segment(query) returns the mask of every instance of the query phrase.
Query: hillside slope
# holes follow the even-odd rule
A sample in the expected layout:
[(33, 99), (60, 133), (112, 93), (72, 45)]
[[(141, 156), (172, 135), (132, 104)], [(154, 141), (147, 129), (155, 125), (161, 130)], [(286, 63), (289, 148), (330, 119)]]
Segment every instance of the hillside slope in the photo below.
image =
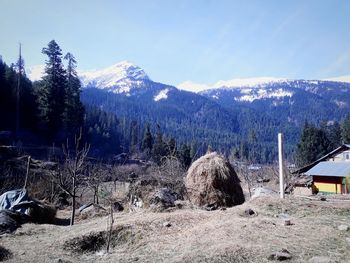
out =
[[(349, 262), (348, 233), (338, 230), (338, 226), (348, 221), (349, 214), (348, 201), (334, 201), (322, 202), (315, 200), (290, 197), (284, 200), (271, 197), (262, 197), (249, 201), (240, 206), (211, 212), (194, 209), (177, 210), (169, 213), (151, 213), (146, 211), (130, 213), (115, 213), (115, 223), (112, 241), (113, 246), (110, 254), (103, 253), (104, 248), (102, 240), (97, 238), (106, 230), (106, 217), (97, 218), (80, 222), (72, 227), (66, 226), (42, 225), (26, 224), (13, 235), (6, 235), (1, 237), (1, 246), (11, 251), (13, 255), (9, 262), (151, 262), (271, 262), (268, 258), (271, 253), (284, 249), (288, 250), (293, 258), (287, 262), (318, 262), (321, 258), (327, 262)], [(282, 226), (283, 219), (276, 216), (282, 213), (288, 213), (292, 222), (291, 226)], [(248, 208), (254, 209), (256, 216), (247, 217), (243, 211)], [(163, 226), (164, 222), (170, 222), (170, 227)]]

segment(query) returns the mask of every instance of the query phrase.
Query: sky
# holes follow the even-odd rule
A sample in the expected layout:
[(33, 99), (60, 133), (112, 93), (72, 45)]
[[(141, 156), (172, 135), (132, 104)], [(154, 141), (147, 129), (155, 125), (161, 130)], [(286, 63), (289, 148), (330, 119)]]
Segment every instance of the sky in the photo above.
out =
[(322, 79), (350, 75), (350, 1), (346, 0), (227, 0), (131, 0), (126, 1), (90, 0), (61, 1), (45, 0), (0, 0), (1, 19), (0, 28), (0, 55), (7, 64), (14, 62), (18, 55), (18, 43), (22, 42), (22, 52), (27, 68), (45, 63), (45, 57), (40, 51), (54, 38), (64, 52), (72, 52), (78, 61), (78, 69), (83, 70), (102, 69), (123, 60), (130, 61), (144, 69), (152, 80), (173, 85), (184, 83), (198, 83), (205, 85), (236, 78), (269, 77), (296, 79)]

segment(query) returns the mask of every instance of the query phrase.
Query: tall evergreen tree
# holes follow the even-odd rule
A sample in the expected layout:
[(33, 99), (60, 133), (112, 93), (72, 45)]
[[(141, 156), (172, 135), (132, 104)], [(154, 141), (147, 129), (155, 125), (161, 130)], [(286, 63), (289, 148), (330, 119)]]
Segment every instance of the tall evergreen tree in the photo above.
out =
[[(0, 130), (6, 130), (15, 131), (16, 125), (15, 121), (16, 119), (16, 100), (18, 84), (18, 79), (19, 77), (17, 64), (13, 64), (9, 67), (2, 61), (0, 56)], [(20, 83), (20, 90), (19, 94), (20, 98), (19, 103), (19, 115), (20, 119), (19, 126), (20, 129), (27, 129), (34, 130), (36, 127), (36, 121), (37, 107), (34, 96), (31, 81), (25, 76), (25, 72), (22, 71)], [(21, 63), (24, 63), (23, 58)]]
[(339, 123), (336, 120), (335, 122), (330, 124), (326, 122), (322, 122), (320, 126), (321, 129), (325, 132), (327, 137), (329, 141), (329, 149), (327, 150), (331, 151), (338, 147), (342, 144), (341, 132), (341, 128)]
[(341, 134), (342, 142), (345, 143), (349, 144), (350, 142), (350, 117), (348, 116), (342, 120), (341, 127)]
[(84, 128), (86, 136), (87, 141), (91, 144), (91, 156), (107, 156), (111, 154), (117, 154), (121, 152), (120, 143), (120, 139), (121, 137), (117, 129), (119, 121), (114, 114), (105, 112), (96, 107), (87, 106), (85, 111), (86, 116), (84, 124)]
[(7, 83), (6, 88), (6, 92), (5, 90), (6, 95), (5, 99), (6, 101), (4, 106), (6, 107), (5, 112), (6, 116), (5, 117), (7, 129), (14, 131), (15, 131), (15, 120), (16, 102), (16, 98), (17, 80), (16, 67), (13, 63), (7, 68), (6, 73), (6, 79)]
[(152, 152), (152, 156), (156, 163), (159, 164), (161, 163), (162, 157), (167, 156), (167, 146), (164, 141), (163, 139), (163, 135), (162, 133), (159, 125), (157, 125), (157, 131), (153, 147)]
[(249, 154), (249, 147), (247, 142), (246, 141), (242, 141), (240, 142), (239, 151), (239, 155), (241, 160), (248, 160)]
[(312, 162), (325, 155), (329, 150), (329, 144), (330, 144), (325, 132), (322, 129), (318, 128), (313, 125), (306, 122), (302, 131), (299, 144), (297, 146), (297, 150), (296, 154), (298, 165), (301, 166), (308, 164)]
[(84, 108), (80, 100), (81, 87), (81, 83), (77, 75), (76, 68), (77, 63), (75, 57), (71, 53), (67, 53), (64, 58), (67, 60), (67, 85), (65, 97), (64, 122), (65, 130), (72, 134), (77, 133), (78, 130), (83, 124)]
[(255, 130), (250, 130), (248, 136), (248, 146), (249, 150), (247, 155), (250, 155), (247, 157), (251, 163), (255, 163), (259, 162), (259, 157), (260, 159), (261, 152), (258, 148), (257, 141), (256, 133)]
[(10, 108), (12, 107), (12, 99), (11, 88), (9, 82), (7, 78), (8, 72), (10, 70), (8, 66), (3, 62), (1, 56), (0, 57), (0, 129), (5, 130), (13, 129), (11, 128), (9, 124), (13, 116), (10, 116), (12, 111), (14, 113), (14, 109)]
[(145, 128), (145, 130), (142, 142), (141, 149), (143, 151), (150, 153), (152, 151), (153, 145), (153, 137), (150, 129), (150, 125), (148, 123)]
[(26, 129), (35, 130), (37, 123), (37, 105), (36, 100), (33, 89), (32, 83), (27, 77), (24, 68), (25, 63), (23, 58), (20, 53), (20, 55), (16, 64), (16, 72), (17, 70), (16, 79), (17, 77), (16, 84), (19, 85), (16, 89), (16, 93), (18, 87), (19, 89), (18, 94), (15, 94), (19, 96), (18, 100), (19, 104), (18, 121), (19, 129)]
[(180, 161), (185, 168), (188, 168), (190, 165), (192, 161), (191, 152), (191, 147), (186, 144), (183, 144), (180, 149), (179, 153), (179, 157)]
[(137, 152), (138, 150), (138, 131), (139, 133), (138, 127), (139, 127), (137, 122), (133, 120), (130, 124), (130, 151), (133, 152)]
[(5, 76), (7, 66), (3, 61), (1, 55), (0, 57), (0, 91), (2, 92), (6, 81)]
[(48, 59), (46, 61), (45, 74), (39, 86), (38, 94), (39, 100), (38, 99), (41, 120), (43, 121), (51, 136), (55, 134), (62, 128), (62, 120), (64, 113), (65, 109), (66, 91), (67, 84), (66, 77), (66, 72), (64, 69), (62, 62), (62, 53), (61, 49), (57, 43), (53, 40), (49, 42), (48, 47), (42, 49), (42, 53), (48, 56)]

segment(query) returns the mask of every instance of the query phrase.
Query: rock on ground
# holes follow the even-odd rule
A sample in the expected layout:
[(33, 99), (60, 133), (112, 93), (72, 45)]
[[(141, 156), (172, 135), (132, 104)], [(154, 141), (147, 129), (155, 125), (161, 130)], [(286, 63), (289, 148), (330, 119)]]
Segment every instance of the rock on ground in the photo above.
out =
[(342, 225), (344, 224), (338, 226), (338, 230), (343, 231), (348, 231), (349, 227), (346, 225)]
[(269, 260), (273, 260), (282, 261), (291, 259), (292, 257), (288, 250), (284, 249), (281, 250), (276, 252), (273, 252), (268, 258)]
[(175, 206), (175, 202), (178, 198), (178, 194), (172, 190), (167, 188), (161, 188), (154, 193), (150, 200), (150, 204), (153, 205), (157, 206), (161, 206), (165, 209), (170, 207), (174, 207)]

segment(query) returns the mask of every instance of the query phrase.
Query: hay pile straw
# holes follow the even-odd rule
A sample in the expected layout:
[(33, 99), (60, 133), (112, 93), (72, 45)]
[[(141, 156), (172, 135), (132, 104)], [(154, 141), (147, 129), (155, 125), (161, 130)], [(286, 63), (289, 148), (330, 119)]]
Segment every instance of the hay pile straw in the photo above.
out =
[(244, 203), (244, 197), (239, 178), (231, 165), (227, 160), (216, 152), (212, 152), (203, 156), (193, 163), (189, 169), (185, 181), (185, 183), (189, 199), (194, 205), (203, 206), (213, 205), (223, 207), (229, 207)]

